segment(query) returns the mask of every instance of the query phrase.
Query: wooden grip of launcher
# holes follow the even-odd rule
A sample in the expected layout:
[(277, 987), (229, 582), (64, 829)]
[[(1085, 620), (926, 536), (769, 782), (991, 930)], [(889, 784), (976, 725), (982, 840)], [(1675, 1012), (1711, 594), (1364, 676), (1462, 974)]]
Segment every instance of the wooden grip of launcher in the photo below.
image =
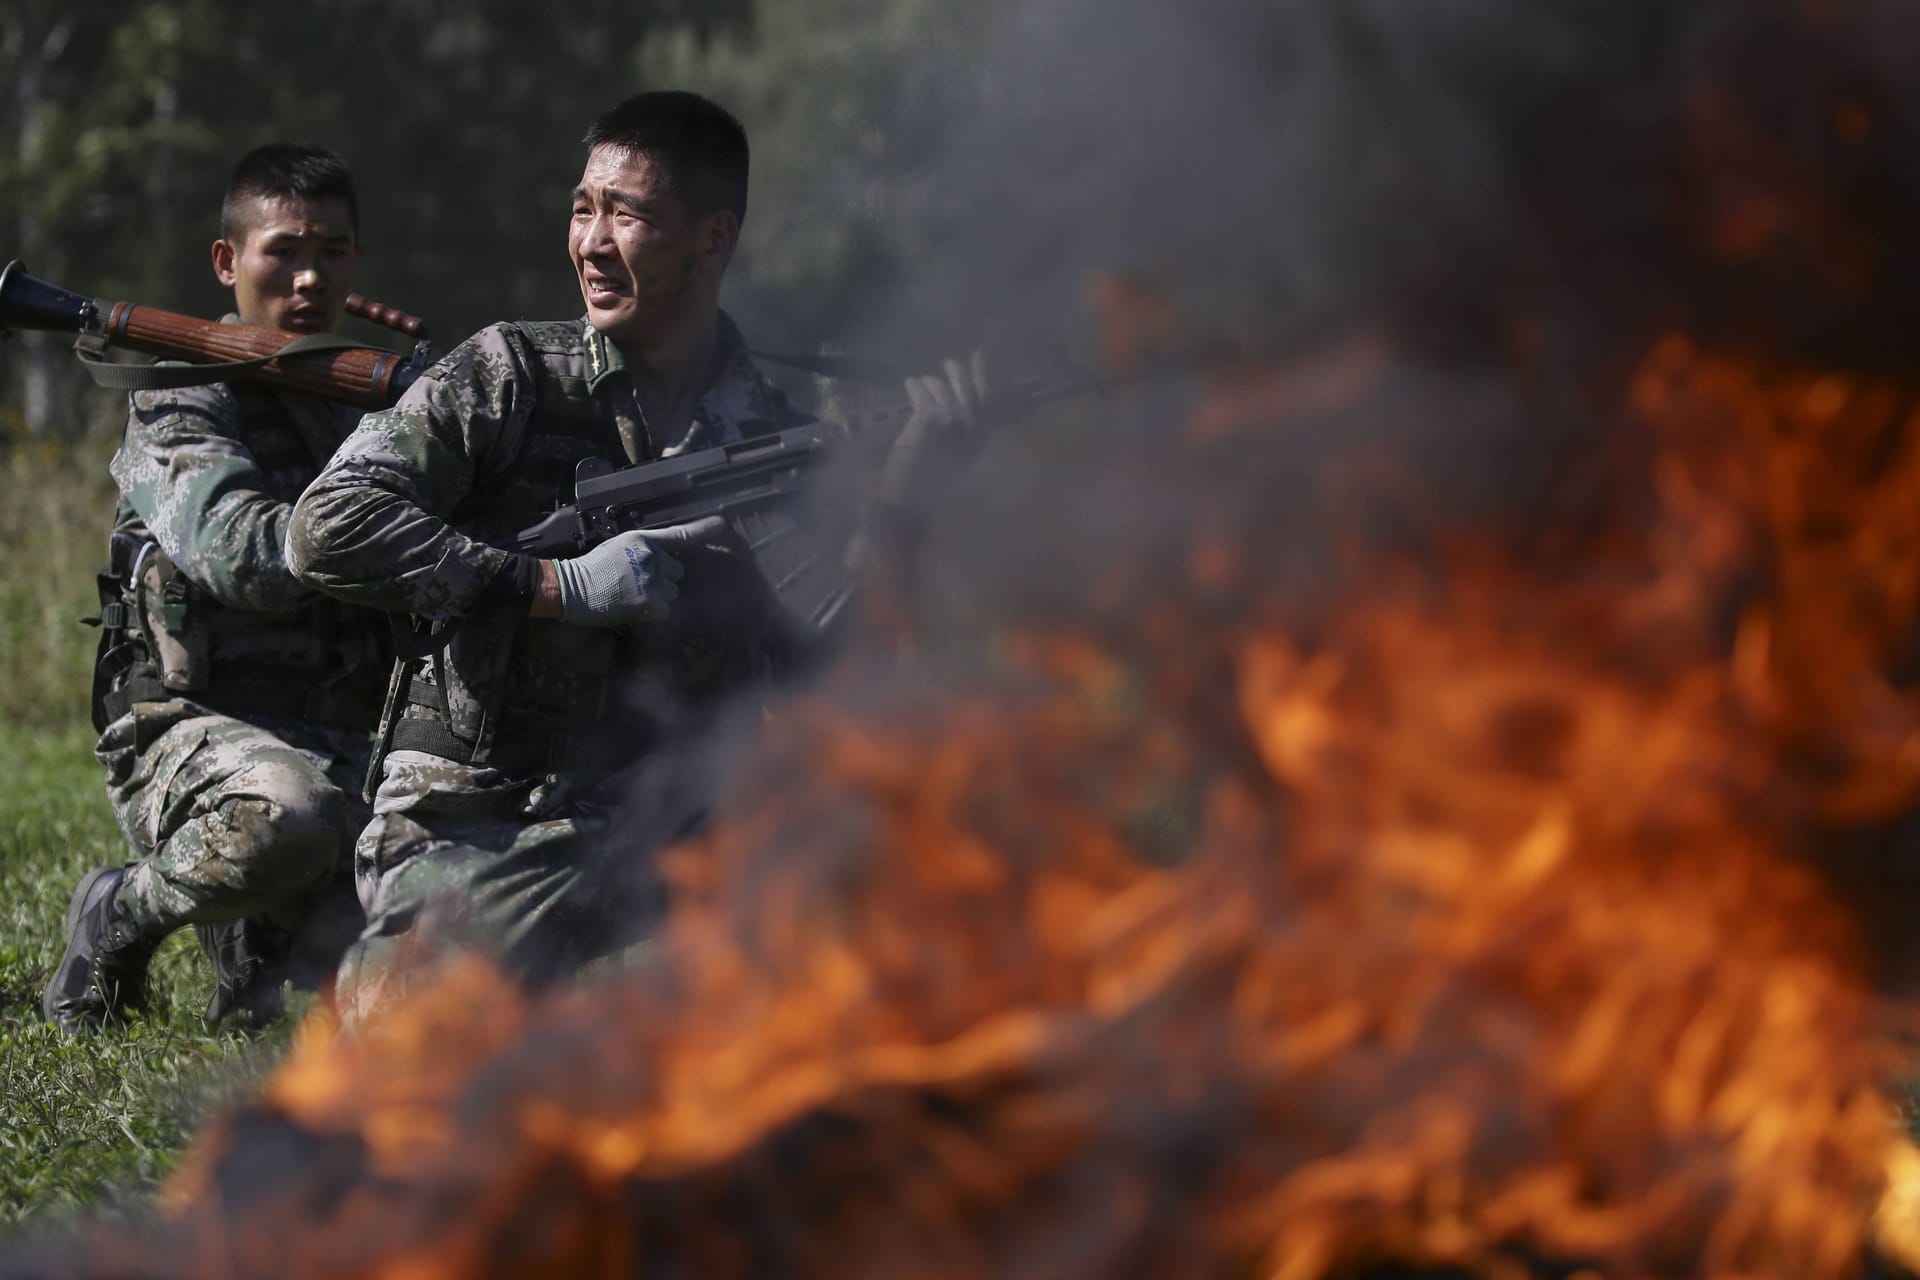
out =
[[(210, 321), (127, 302), (115, 302), (106, 318), (105, 337), (115, 345), (167, 358), (180, 358), (183, 354), (203, 360), (246, 360), (271, 356), (296, 336), (272, 329)], [(365, 408), (378, 409), (390, 406), (404, 389), (405, 380), (396, 386), (396, 376), (406, 362), (398, 355), (368, 347), (300, 355), (284, 361), (272, 361), (247, 378)]]
[(423, 336), (424, 322), (421, 318), (367, 298), (357, 293), (352, 293), (345, 298), (344, 309), (349, 314), (415, 338)]

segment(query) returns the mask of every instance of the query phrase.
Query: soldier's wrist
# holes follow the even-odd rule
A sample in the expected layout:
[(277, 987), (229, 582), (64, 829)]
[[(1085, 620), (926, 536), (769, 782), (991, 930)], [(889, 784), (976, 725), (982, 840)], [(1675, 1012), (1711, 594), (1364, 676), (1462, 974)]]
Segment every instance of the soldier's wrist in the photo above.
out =
[(509, 553), (487, 582), (482, 597), (494, 606), (520, 605), (531, 606), (536, 600), (540, 591), (542, 561), (528, 555)]
[(535, 560), (537, 582), (529, 607), (529, 616), (539, 618), (557, 618), (562, 616), (563, 604), (558, 572), (553, 562), (548, 560)]

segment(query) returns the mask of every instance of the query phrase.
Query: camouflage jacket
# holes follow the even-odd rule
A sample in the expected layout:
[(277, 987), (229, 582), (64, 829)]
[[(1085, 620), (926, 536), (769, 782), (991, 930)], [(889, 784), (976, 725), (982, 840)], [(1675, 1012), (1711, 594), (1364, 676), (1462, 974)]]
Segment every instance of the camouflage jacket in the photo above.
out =
[[(247, 385), (219, 383), (173, 390), (139, 392), (130, 397), (129, 422), (110, 469), (120, 491), (113, 536), (124, 543), (155, 543), (193, 588), (183, 613), (210, 655), (204, 686), (188, 692), (220, 710), (249, 711), (239, 687), (284, 685), (291, 672), (308, 688), (326, 688), (351, 706), (329, 706), (332, 724), (359, 719), (370, 729), (377, 707), (378, 675), (387, 664), (383, 621), (368, 611), (348, 608), (297, 580), (288, 565), (283, 545), (295, 500), (357, 423), (361, 411), (313, 397)], [(300, 715), (299, 711), (276, 700), (263, 714)]]
[(276, 613), (321, 600), (321, 594), (297, 580), (287, 565), (283, 544), (294, 501), (358, 422), (362, 411), (300, 394), (218, 383), (198, 387), (133, 393), (127, 430), (110, 466), (120, 494), (114, 529), (158, 544), (198, 587), (227, 609)]
[[(721, 316), (721, 369), (678, 440), (653, 439), (619, 348), (582, 320), (495, 324), (462, 344), (420, 378), (393, 409), (369, 415), (299, 502), (289, 535), (289, 558), (301, 580), (350, 601), (429, 618), (455, 620), (445, 652), (418, 661), (407, 677), (413, 700), (402, 716), (439, 718), (463, 746), (453, 757), (485, 762), (497, 740), (570, 731), (615, 719), (625, 742), (657, 741), (691, 700), (737, 673), (750, 628), (731, 627), (726, 635), (675, 626), (639, 637), (529, 617), (526, 598), (501, 598), (499, 583), (519, 553), (505, 549), (514, 533), (571, 498), (575, 466), (588, 457), (621, 466), (732, 442), (811, 420), (758, 373), (733, 322)], [(697, 616), (699, 595), (741, 585), (713, 582), (702, 588), (684, 582), (676, 615)]]

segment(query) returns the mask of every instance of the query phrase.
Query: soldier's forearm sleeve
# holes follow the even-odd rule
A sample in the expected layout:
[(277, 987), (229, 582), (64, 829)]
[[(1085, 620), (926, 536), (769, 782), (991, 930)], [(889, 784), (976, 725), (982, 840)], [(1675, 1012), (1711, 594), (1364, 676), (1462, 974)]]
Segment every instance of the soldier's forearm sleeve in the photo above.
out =
[(460, 616), (498, 599), (501, 581), (516, 582), (526, 573), (513, 563), (524, 558), (471, 537), (448, 521), (473, 488), (483, 466), (493, 475), (510, 465), (527, 418), (532, 375), (492, 329), (464, 343), (418, 382), (394, 409), (368, 415), (296, 504), (288, 533), (287, 554), (292, 570), (304, 583), (346, 600), (392, 611), (432, 616)]
[(490, 602), (532, 604), (537, 595), (540, 581), (539, 560), (533, 556), (510, 552), (506, 560), (489, 583), (485, 593)]
[(388, 569), (369, 571), (366, 566), (373, 562), (359, 554), (368, 546), (300, 537), (302, 511), (337, 528), (341, 519), (379, 530), (402, 530), (416, 523), (411, 512), (396, 500), (335, 501), (327, 494), (298, 503), (289, 540), (290, 558), (298, 578), (313, 587), (345, 600), (393, 612), (435, 616), (458, 616), (468, 613), (484, 598), (508, 553), (456, 535), (377, 561)]
[(288, 536), (288, 559), (296, 575), (306, 584), (346, 600), (391, 611), (433, 616), (458, 616), (469, 612), (488, 595), (490, 586), (513, 555), (460, 533), (409, 492), (406, 483), (361, 453), (342, 451), (295, 505)]

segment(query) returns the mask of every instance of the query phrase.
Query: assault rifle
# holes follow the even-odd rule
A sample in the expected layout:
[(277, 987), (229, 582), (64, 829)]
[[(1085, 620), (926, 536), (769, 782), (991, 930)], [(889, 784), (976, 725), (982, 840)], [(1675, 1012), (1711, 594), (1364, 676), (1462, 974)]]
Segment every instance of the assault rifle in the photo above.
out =
[[(808, 484), (808, 474), (836, 449), (905, 425), (909, 411), (902, 408), (863, 417), (852, 428), (821, 421), (726, 445), (617, 469), (602, 459), (584, 459), (576, 469), (574, 500), (518, 533), (513, 549), (544, 558), (573, 556), (624, 531), (662, 528), (716, 515), (725, 517), (745, 538), (770, 586), (795, 612), (817, 627), (826, 627), (848, 596), (848, 584), (837, 566), (828, 564), (797, 533), (798, 523), (787, 508)], [(1049, 385), (1023, 380), (998, 399), (997, 413), (1017, 412), (1106, 385), (1105, 378), (1082, 377)]]
[[(128, 302), (89, 299), (30, 276), (17, 260), (0, 270), (0, 336), (14, 329), (77, 333), (76, 356), (101, 385), (124, 390), (155, 389), (233, 378), (306, 393), (369, 409), (389, 407), (430, 363), (429, 335), (422, 320), (352, 293), (344, 303), (346, 312), (416, 339), (412, 353), (405, 357), (333, 334), (293, 336), (279, 330), (210, 321)], [(195, 364), (189, 369), (116, 364), (105, 357), (115, 347)]]
[(722, 446), (617, 469), (602, 459), (585, 459), (576, 468), (575, 499), (516, 535), (515, 550), (544, 558), (571, 557), (623, 531), (663, 528), (715, 515), (725, 517), (752, 550), (761, 573), (778, 596), (816, 628), (826, 628), (850, 595), (846, 577), (809, 547), (788, 507), (806, 485), (808, 472), (825, 460), (832, 445), (849, 440), (848, 430), (830, 423), (815, 422)]
[[(850, 427), (822, 421), (692, 453), (618, 468), (598, 457), (584, 460), (576, 467), (574, 500), (518, 533), (513, 549), (544, 558), (574, 556), (623, 531), (663, 528), (715, 515), (727, 517), (780, 505), (803, 489), (807, 472), (825, 458), (832, 448), (902, 427), (910, 413), (903, 407), (863, 416)], [(1060, 381), (1021, 380), (996, 399), (996, 416), (1027, 411), (1047, 402), (1104, 388), (1110, 380), (1099, 376), (1076, 376)], [(883, 367), (845, 357), (819, 357), (806, 360), (806, 365), (832, 371), (855, 364), (862, 369)], [(800, 365), (801, 357), (763, 357)]]
[(727, 445), (618, 469), (600, 458), (583, 460), (576, 469), (575, 500), (517, 534), (515, 550), (545, 558), (573, 556), (623, 531), (667, 527), (714, 515), (729, 516), (779, 503), (800, 492), (807, 471), (821, 460), (831, 440), (847, 438), (843, 429), (824, 423), (812, 423)]

